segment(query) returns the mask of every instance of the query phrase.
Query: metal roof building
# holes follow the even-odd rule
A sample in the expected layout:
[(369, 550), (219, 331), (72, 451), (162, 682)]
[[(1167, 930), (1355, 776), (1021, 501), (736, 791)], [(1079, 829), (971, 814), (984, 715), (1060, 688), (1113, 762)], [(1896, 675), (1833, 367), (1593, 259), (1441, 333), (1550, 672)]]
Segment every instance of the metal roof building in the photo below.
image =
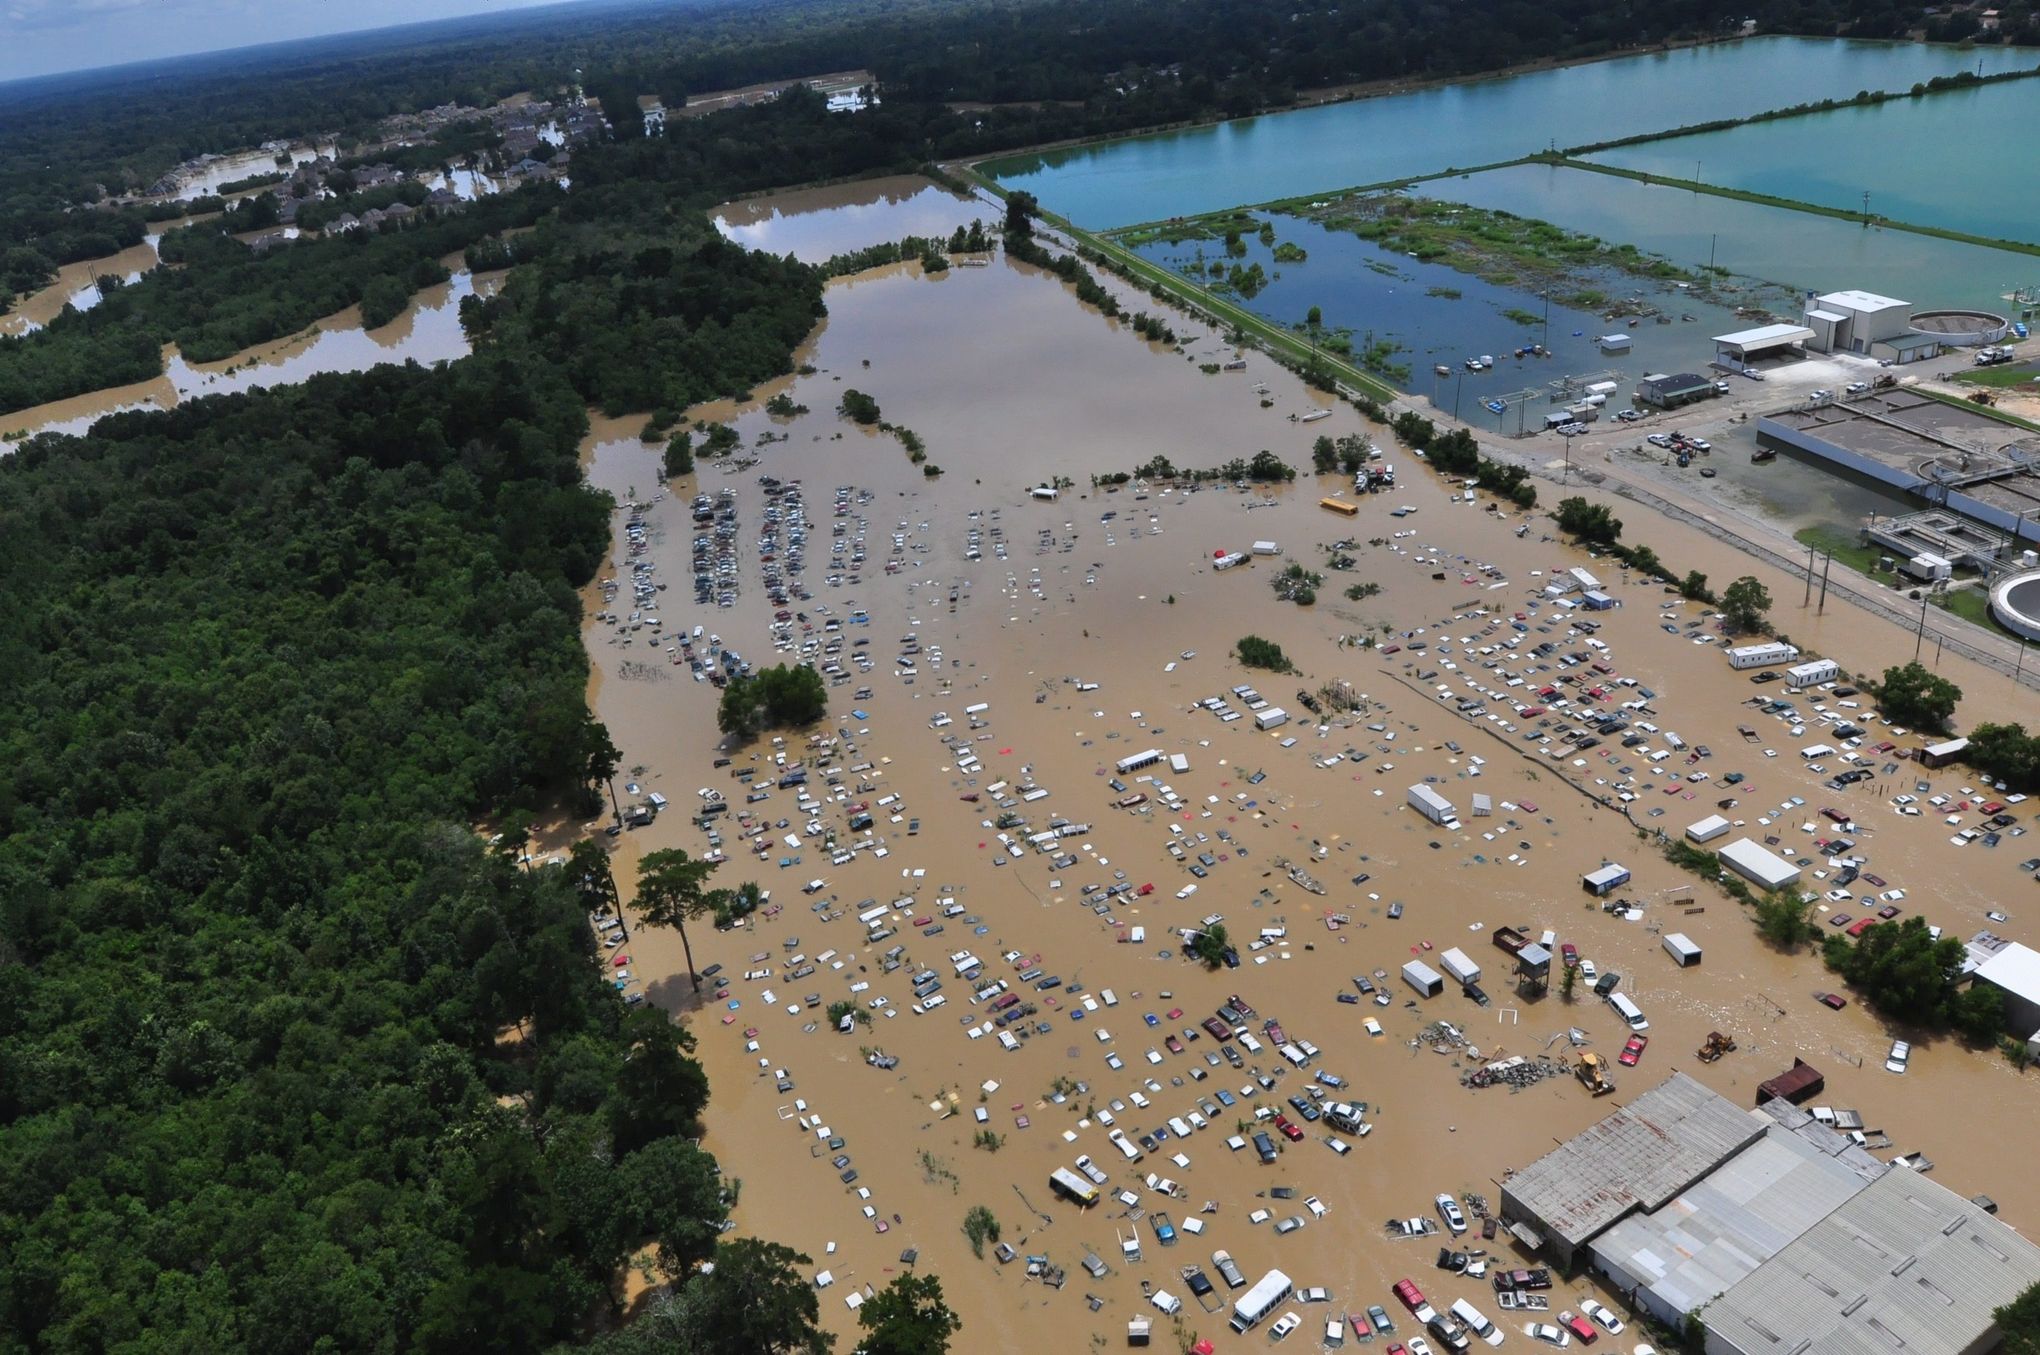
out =
[(2015, 941), (2004, 945), (1975, 969), (1975, 979), (1999, 988), (2004, 994), (2008, 1032), (2022, 1038), (2040, 1033), (2040, 952)]
[(2000, 1340), (1991, 1312), (2040, 1280), (2040, 1248), (1974, 1204), (1915, 1172), (1900, 1168), (1888, 1172), (1850, 1198), (1703, 1309), (1706, 1355), (1974, 1355)]
[(1779, 889), (1800, 879), (1800, 869), (1746, 837), (1720, 848), (1718, 855), (1722, 863), (1766, 889)]
[(1842, 1136), (1813, 1122), (1809, 1113), (1787, 1106), (1782, 1116), (1751, 1113), (1753, 1123), (1770, 1122), (1761, 1139), (1658, 1210), (1623, 1219), (1592, 1243), (1592, 1266), (1642, 1310), (1669, 1327), (1679, 1327), (1685, 1315), (1724, 1293), (1888, 1168)]
[(1502, 1214), (1513, 1223), (1525, 1224), (1563, 1265), (1570, 1265), (1576, 1253), (1626, 1215), (1659, 1208), (1764, 1134), (1764, 1123), (1683, 1073), (1674, 1073), (1664, 1082), (1550, 1152), (1502, 1183)]

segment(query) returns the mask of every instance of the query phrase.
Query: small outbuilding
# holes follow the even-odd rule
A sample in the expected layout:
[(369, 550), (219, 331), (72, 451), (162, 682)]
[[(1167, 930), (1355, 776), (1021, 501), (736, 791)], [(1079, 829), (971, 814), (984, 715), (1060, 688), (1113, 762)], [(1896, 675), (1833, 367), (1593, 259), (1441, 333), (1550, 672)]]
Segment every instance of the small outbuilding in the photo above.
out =
[(1709, 842), (1726, 834), (1732, 826), (1727, 819), (1719, 815), (1710, 815), (1688, 826), (1685, 831), (1685, 835), (1689, 841), (1698, 844)]
[(1660, 938), (1662, 946), (1680, 967), (1690, 967), (1701, 963), (1702, 949), (1683, 933), (1669, 933)]
[(1583, 875), (1583, 887), (1591, 894), (1601, 898), (1628, 883), (1632, 877), (1629, 868), (1618, 863), (1609, 863)]

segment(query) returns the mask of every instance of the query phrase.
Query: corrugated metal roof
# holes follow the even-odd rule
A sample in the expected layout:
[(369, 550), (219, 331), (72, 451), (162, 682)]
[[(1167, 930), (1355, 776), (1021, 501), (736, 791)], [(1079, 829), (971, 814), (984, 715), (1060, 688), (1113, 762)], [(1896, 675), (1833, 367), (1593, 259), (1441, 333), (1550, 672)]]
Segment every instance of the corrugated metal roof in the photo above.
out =
[(1957, 1194), (1914, 1172), (1895, 1168), (1853, 1196), (1702, 1311), (1712, 1336), (1750, 1355), (1960, 1355), (1991, 1327), (1992, 1311), (2040, 1280), (2040, 1248)]
[(1534, 1162), (1506, 1182), (1506, 1193), (1542, 1230), (1577, 1247), (1637, 1208), (1655, 1209), (1764, 1133), (1761, 1121), (1683, 1073), (1674, 1073), (1664, 1082)]
[(1595, 1256), (1646, 1286), (1664, 1311), (1684, 1315), (1725, 1292), (1867, 1184), (1851, 1167), (1775, 1123), (1762, 1139), (1660, 1209), (1621, 1220), (1592, 1244)]
[(2013, 941), (2006, 945), (1977, 969), (1977, 977), (2031, 1002), (2040, 1002), (2040, 952)]

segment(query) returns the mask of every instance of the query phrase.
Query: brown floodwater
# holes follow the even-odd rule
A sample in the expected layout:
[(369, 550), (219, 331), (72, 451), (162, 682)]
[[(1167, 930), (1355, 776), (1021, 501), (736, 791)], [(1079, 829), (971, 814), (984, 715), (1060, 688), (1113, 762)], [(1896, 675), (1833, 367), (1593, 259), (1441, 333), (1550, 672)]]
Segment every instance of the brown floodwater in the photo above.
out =
[(22, 335), (43, 327), (70, 305), (82, 310), (97, 304), (101, 298), (98, 279), (112, 274), (131, 284), (159, 265), (158, 245), (166, 233), (211, 218), (208, 213), (154, 223), (139, 244), (113, 254), (62, 266), (50, 284), (17, 300), (5, 314), (0, 314), (0, 335)]
[[(0, 453), (36, 432), (82, 433), (107, 413), (139, 408), (168, 408), (187, 398), (292, 384), (324, 372), (360, 371), (384, 363), (415, 361), (423, 364), (463, 357), (470, 349), (458, 315), (461, 299), (470, 294), (489, 295), (502, 283), (502, 269), (475, 275), (457, 270), (448, 282), (419, 291), (405, 311), (379, 328), (363, 329), (358, 306), (319, 320), (299, 335), (254, 347), (216, 363), (188, 363), (171, 344), (165, 348), (165, 374), (149, 381), (110, 388), (0, 416)], [(457, 254), (445, 261), (450, 268), (460, 262)]]
[[(694, 414), (732, 421), (745, 450), (665, 489), (635, 420), (599, 424), (586, 450), (592, 483), (641, 498), (668, 636), (701, 624), (761, 666), (798, 657), (774, 650), (758, 555), (763, 473), (802, 484), (809, 524), (806, 616), (845, 618), (843, 659), (864, 638), (874, 666), (833, 691), (822, 735), (843, 741), (838, 766), (871, 763), (818, 811), (818, 835), (784, 789), (745, 810), (766, 816), (762, 857), (728, 824), (719, 885), (754, 879), (772, 892), (767, 911), (738, 932), (691, 934), (697, 965), (722, 964), (728, 996), (691, 1001), (677, 936), (634, 931), (628, 968), (654, 1001), (688, 1015), (715, 1087), (705, 1143), (741, 1185), (739, 1227), (799, 1247), (834, 1278), (821, 1303), (832, 1330), (855, 1329), (845, 1295), (888, 1282), (912, 1247), (965, 1319), (964, 1349), (1075, 1349), (1119, 1344), (1127, 1318), (1146, 1314), (1141, 1281), (1187, 1298), (1177, 1269), (1227, 1248), (1251, 1278), (1274, 1265), (1358, 1313), (1403, 1275), (1497, 1315), (1484, 1282), (1434, 1272), (1430, 1244), (1386, 1241), (1383, 1220), (1428, 1212), (1438, 1191), (1497, 1194), (1500, 1177), (1679, 1068), (1747, 1106), (1758, 1083), (1805, 1057), (1828, 1073), (1827, 1104), (1856, 1108), (1961, 1194), (1989, 1191), (2017, 1227), (2040, 1219), (2040, 1181), (1996, 1165), (2033, 1092), (2003, 1060), (1928, 1039), (1903, 1078), (1881, 1071), (1892, 1029), (1857, 1004), (1833, 1013), (1812, 999), (1832, 982), (1813, 955), (1775, 953), (1729, 902), (1665, 863), (1607, 798), (1631, 767), (1634, 824), (1675, 834), (1729, 797), (1744, 832), (1811, 852), (1816, 808), (1842, 799), (1861, 819), (1860, 850), (1915, 911), (1962, 937), (1986, 926), (2033, 943), (2020, 845), (1955, 848), (1935, 818), (1901, 819), (1884, 801), (1913, 787), (1910, 770), (1837, 794), (1802, 767), (1785, 726), (1739, 705), (1756, 691), (1715, 650), (1661, 630), (1660, 594), (1544, 535), (1548, 520), (1466, 504), (1347, 408), (1303, 425), (1318, 398), (1256, 354), (1244, 372), (1202, 373), (1230, 353), (1204, 333), (1173, 354), (1083, 307), (1053, 278), (1005, 262), (930, 278), (908, 265), (839, 281), (802, 359), (816, 370)], [(1654, 722), (1714, 751), (1696, 768), (1675, 755), (1655, 770), (1713, 776), (1675, 789), (1643, 759), (1605, 748), (1557, 762), (1497, 725), (1465, 721), (1435, 687), (1502, 686), (1477, 651), (1554, 615), (1536, 596), (1553, 571), (1586, 563), (1624, 603), (1597, 618), (1613, 669), (1656, 691)], [(710, 846), (689, 819), (702, 787), (739, 799), (714, 735), (716, 694), (654, 638), (596, 619), (606, 602), (590, 589), (591, 700), (623, 751), (627, 782), (671, 799), (662, 819), (617, 841), (620, 882), (645, 850)], [(1600, 1001), (1517, 1000), (1487, 933), (1502, 923), (1559, 930), (1649, 1013), (1651, 1046), (1602, 1101), (1562, 1078), (1519, 1092), (1461, 1088), (1471, 1058), (1416, 1041), (1432, 1021), (1453, 1021), (1482, 1055), (1563, 1053), (1575, 1025), (1611, 1058), (1627, 1033)], [(1314, 1125), (1269, 1168), (1225, 1144), (1258, 1103), (1280, 1111), (1305, 1080), (1267, 1053), (1248, 1057), (1276, 1086), (1162, 1044), (1235, 992), (1317, 1046), (1377, 1127), (1341, 1159)], [(1345, 520), (1316, 506), (1344, 477), (1263, 492), (1092, 492), (1088, 478), (1164, 454), (1185, 467), (1268, 449), (1302, 466), (1315, 436), (1372, 433), (1402, 480)], [(1785, 631), (1858, 670), (1910, 657), (1911, 636), (1842, 609), (1810, 616), (1793, 581), (1627, 503), (1628, 533), (1680, 568), (1764, 578)], [(1065, 980), (1017, 1053), (966, 1032), (985, 1017), (946, 960), (964, 947), (1008, 979), (1007, 950)], [(691, 605), (688, 498), (726, 485), (736, 493), (739, 596), (729, 609)], [(1194, 703), (1246, 682), (1301, 716), (1294, 692), (1340, 677), (1368, 698), (1363, 713), (1336, 726), (1224, 724)], [(1066, 869), (1000, 852), (990, 786), (1002, 781), (1051, 791), (1023, 812), (1087, 823)], [(1148, 1209), (1206, 1225), (1168, 1249), (1112, 1199), (1085, 1213), (1050, 1196), (1046, 1173), (1088, 1152)], [(1113, 762), (1149, 746), (1188, 757), (1180, 810), (1114, 808)], [(1419, 1004), (1394, 976), (1403, 961), (1458, 945), (1484, 968), (1491, 1009), (1452, 993)], [(1095, 1114), (1149, 1131), (1225, 1089), (1239, 1103), (1128, 1172)], [(1215, 975), (1184, 964), (1170, 931), (1218, 912), (1242, 947), (1265, 927), (1287, 936)], [(1070, 1274), (1060, 1291), (969, 1252), (959, 1225), (981, 1203), (1021, 1254), (1046, 1254)], [(923, 438), (943, 476), (928, 481), (894, 440), (855, 428), (833, 411), (850, 386)], [(1354, 540), (1355, 574), (1329, 573), (1313, 609), (1276, 603), (1268, 579), (1290, 560), (1317, 570), (1338, 538)], [(1496, 813), (1448, 833), (1404, 807), (1405, 787), (1427, 776), (1462, 807), (1484, 790)], [(833, 866), (821, 844), (855, 802), (873, 805), (885, 854)], [(1605, 915), (1580, 889), (1580, 874), (1611, 857), (1631, 866), (1638, 921)], [(859, 910), (906, 896), (941, 932), (866, 944)], [(1294, 679), (1241, 669), (1227, 652), (1249, 632), (1278, 641), (1305, 672)], [(827, 1031), (806, 995), (889, 1003), (853, 1035)], [(868, 552), (859, 580), (827, 583), (835, 523)], [(1155, 891), (1095, 913), (1080, 891), (1120, 873)], [(1279, 541), (1282, 559), (1214, 573), (1213, 551)], [(792, 736), (728, 753), (752, 767), (809, 752)], [(1251, 1213), (1300, 1214), (1310, 1194), (1330, 1212), (1286, 1238)], [(1386, 970), (1391, 1005), (1341, 1005), (1335, 994)], [(940, 972), (947, 1006), (912, 1015), (911, 974)], [(1677, 970), (1658, 943), (1676, 929), (1705, 948), (1701, 967)], [(1187, 1326), (1229, 1350), (1244, 1342), (1190, 1303)], [(846, 225), (808, 224), (830, 253), (871, 242)], [(1215, 858), (1201, 881), (1165, 851), (1172, 836)], [(859, 1178), (844, 1187), (816, 1128), (841, 1137)], [(1942, 669), (1983, 694), (2011, 685), (1950, 660)], [(1741, 1047), (1710, 1066), (1693, 1053), (1718, 1028)], [(1026, 488), (1059, 474), (1076, 481), (1058, 502), (1032, 501)], [(1186, 1198), (1162, 1201), (1136, 1179), (1150, 1170), (1177, 1180)], [(1338, 643), (1365, 634), (1427, 650), (1387, 655)], [(783, 390), (810, 412), (776, 419), (761, 402)], [(1115, 1236), (1138, 1230), (1145, 1260), (1123, 1265)], [(1277, 862), (1298, 862), (1329, 891), (1306, 893)], [(778, 974), (796, 953), (820, 965), (805, 979)], [(882, 974), (878, 953), (904, 943), (907, 965)], [(1089, 1250), (1113, 1268), (1095, 1281), (1078, 1267)], [(999, 1147), (973, 1147), (980, 1106)], [(869, 494), (833, 518), (837, 486)], [(1345, 601), (1354, 580), (1379, 583), (1378, 596)], [(899, 1057), (890, 1072), (866, 1064), (865, 1048)], [(1961, 788), (1954, 770), (1927, 774), (1937, 791)], [(1119, 1005), (1073, 1015), (1111, 988)], [(628, 578), (620, 521), (613, 575)], [(1318, 763), (1349, 746), (1367, 760)]]
[(944, 237), (977, 218), (995, 226), (997, 211), (975, 198), (955, 194), (919, 176), (896, 176), (748, 198), (724, 205), (715, 212), (715, 223), (726, 236), (746, 246), (778, 256), (791, 254), (802, 262), (821, 263), (834, 254), (911, 235)]

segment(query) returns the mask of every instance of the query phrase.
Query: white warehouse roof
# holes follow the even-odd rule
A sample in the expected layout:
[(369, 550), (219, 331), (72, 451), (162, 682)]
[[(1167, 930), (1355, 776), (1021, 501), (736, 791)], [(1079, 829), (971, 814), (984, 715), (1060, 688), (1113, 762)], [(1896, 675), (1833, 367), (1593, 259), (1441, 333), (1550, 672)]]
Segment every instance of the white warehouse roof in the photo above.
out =
[(1993, 1310), (2040, 1280), (2040, 1248), (1977, 1205), (1917, 1173), (1900, 1168), (1887, 1173), (1845, 1202), (1702, 1310), (1710, 1350), (1762, 1354), (1805, 1351), (1813, 1355), (1956, 1355), (1981, 1347), (1994, 1328)]
[(1741, 838), (1718, 851), (1721, 860), (1739, 873), (1765, 887), (1775, 889), (1797, 881), (1800, 876), (1799, 868), (1748, 838)]
[(1714, 337), (1714, 344), (1747, 350), (1805, 341), (1816, 337), (1814, 331), (1804, 326), (1780, 323)]
[(1862, 314), (1876, 313), (1896, 308), (1909, 308), (1911, 302), (1853, 289), (1819, 296), (1816, 303), (1824, 309), (1833, 310), (1839, 309)]
[(2010, 993), (2016, 994), (2031, 1002), (2040, 1003), (2040, 952), (2014, 941), (2005, 946), (1975, 970), (1977, 976)]

